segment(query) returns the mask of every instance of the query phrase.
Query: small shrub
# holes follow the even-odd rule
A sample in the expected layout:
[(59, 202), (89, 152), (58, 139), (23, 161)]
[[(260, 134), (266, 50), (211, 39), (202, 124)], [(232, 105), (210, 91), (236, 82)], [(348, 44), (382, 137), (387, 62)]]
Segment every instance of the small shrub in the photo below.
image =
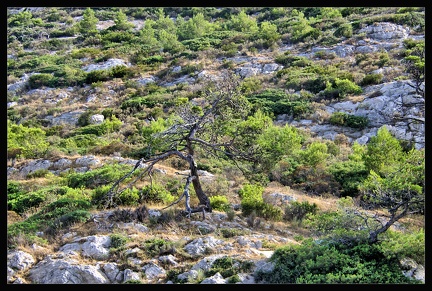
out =
[(106, 165), (102, 167), (83, 173), (72, 173), (67, 175), (66, 179), (68, 187), (74, 188), (78, 188), (82, 187), (94, 189), (102, 185), (106, 185), (111, 183), (119, 179), (131, 170), (131, 165), (125, 165), (115, 164), (113, 165)]
[(240, 236), (245, 234), (245, 231), (243, 230), (232, 228), (221, 228), (219, 230), (224, 238), (229, 238), (237, 236)]
[(229, 208), (229, 203), (227, 197), (225, 196), (220, 195), (210, 196), (209, 198), (211, 206), (214, 210), (224, 211)]
[(224, 211), (226, 212), (228, 221), (233, 221), (235, 216), (235, 211), (230, 207), (229, 207)]
[(27, 174), (26, 179), (38, 178), (46, 177), (53, 174), (47, 169), (39, 169)]
[(305, 284), (342, 283), (346, 284), (353, 283), (375, 284), (396, 283), (419, 283), (419, 281), (405, 276), (402, 271), (398, 260), (384, 255), (380, 249), (379, 245), (358, 244), (354, 246), (346, 246), (343, 244), (335, 244), (324, 240), (316, 241), (311, 239), (303, 241), (301, 245), (289, 245), (276, 250), (270, 260), (276, 265), (272, 272), (258, 271), (255, 275), (255, 279), (259, 281), (263, 280), (267, 283), (288, 284)]
[(334, 36), (339, 37), (344, 37), (348, 38), (352, 37), (353, 33), (353, 28), (351, 24), (349, 23), (343, 23), (345, 24), (341, 24), (336, 30), (335, 29)]
[(166, 190), (164, 186), (159, 184), (153, 183), (153, 185), (147, 185), (142, 188), (140, 192), (140, 202), (142, 202), (149, 203), (147, 202), (156, 203), (170, 203), (174, 201), (175, 197), (171, 195), (171, 193), (167, 190)]
[(45, 232), (50, 235), (55, 235), (57, 234), (59, 230), (64, 229), (76, 223), (83, 223), (87, 221), (91, 216), (90, 212), (86, 210), (77, 209), (69, 213), (67, 213), (61, 216), (53, 221), (48, 223), (48, 227), (46, 231)]
[(314, 214), (316, 213), (318, 209), (318, 205), (315, 203), (311, 204), (307, 201), (301, 202), (294, 201), (285, 207), (284, 220), (291, 221), (295, 220), (300, 221), (302, 221), (308, 213)]
[(134, 187), (131, 188), (133, 189), (127, 189), (120, 193), (120, 194), (118, 197), (119, 202), (116, 204), (121, 205), (130, 206), (137, 205), (139, 204), (140, 196), (139, 190), (138, 190)]
[(353, 161), (349, 160), (349, 161), (340, 162), (332, 164), (329, 168), (329, 170), (333, 177), (342, 187), (342, 195), (354, 197), (358, 196), (359, 192), (358, 187), (364, 179), (365, 180), (369, 173), (365, 166), (363, 162), (357, 161)]
[(156, 238), (152, 238), (145, 240), (142, 244), (142, 249), (144, 249), (146, 253), (149, 257), (152, 257), (166, 253), (170, 253), (174, 254), (176, 253), (175, 246), (174, 242), (168, 241), (164, 239), (155, 237)]
[(372, 85), (381, 83), (382, 79), (383, 79), (383, 75), (381, 74), (368, 74), (362, 79), (361, 84), (363, 86)]
[(30, 77), (28, 81), (29, 85), (31, 89), (35, 89), (39, 88), (43, 86), (50, 87), (55, 87), (56, 81), (58, 79), (51, 74), (43, 73), (39, 73), (41, 74), (35, 74), (31, 76)]
[(369, 121), (367, 117), (358, 116), (350, 115), (346, 113), (342, 112), (336, 112), (334, 113), (333, 113), (329, 120), (330, 123), (335, 125), (346, 126), (354, 128), (364, 129), (369, 123)]
[(123, 235), (119, 234), (112, 234), (110, 235), (111, 241), (111, 248), (116, 249), (123, 249), (126, 245), (126, 244), (129, 240), (129, 238)]
[(90, 72), (86, 75), (85, 83), (90, 84), (95, 83), (99, 81), (106, 81), (112, 78), (110, 76), (110, 71), (106, 70), (95, 70)]

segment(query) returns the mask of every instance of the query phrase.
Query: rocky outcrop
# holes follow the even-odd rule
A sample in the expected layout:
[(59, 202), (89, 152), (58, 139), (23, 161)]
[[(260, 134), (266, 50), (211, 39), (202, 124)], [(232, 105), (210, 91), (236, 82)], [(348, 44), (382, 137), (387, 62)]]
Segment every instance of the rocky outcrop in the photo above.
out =
[(425, 144), (425, 126), (424, 122), (425, 114), (425, 98), (416, 94), (414, 89), (409, 84), (412, 82), (407, 81), (397, 81), (366, 87), (362, 95), (363, 101), (348, 101), (334, 102), (325, 106), (325, 111), (331, 115), (336, 112), (343, 112), (352, 115), (366, 117), (369, 122), (368, 126), (364, 129), (360, 130), (352, 128), (330, 125), (327, 119), (322, 121), (309, 119), (295, 120), (286, 115), (277, 116), (276, 123), (281, 124), (289, 123), (291, 125), (299, 128), (308, 129), (313, 133), (322, 138), (333, 140), (340, 134), (344, 134), (348, 138), (349, 142), (357, 142), (361, 144), (366, 144), (371, 137), (374, 136), (379, 128), (385, 125), (396, 138), (407, 141), (412, 143), (416, 149), (424, 148)]
[[(207, 213), (205, 221), (190, 220), (184, 223), (184, 227), (192, 231), (209, 232), (192, 240), (188, 237), (171, 237), (171, 241), (184, 242), (182, 250), (173, 250), (172, 254), (166, 254), (162, 253), (150, 259), (143, 259), (142, 253), (146, 250), (143, 246), (136, 246), (122, 250), (128, 264), (111, 260), (110, 249), (114, 246), (110, 234), (117, 229), (124, 229), (129, 226), (127, 233), (131, 236), (135, 236), (141, 231), (139, 227), (130, 227), (132, 223), (115, 222), (112, 230), (98, 229), (100, 234), (81, 237), (74, 232), (65, 233), (61, 238), (60, 247), (55, 252), (44, 255), (41, 259), (37, 259), (28, 252), (20, 250), (12, 250), (8, 252), (7, 271), (7, 283), (14, 284), (119, 284), (131, 281), (139, 281), (145, 284), (163, 283), (172, 284), (167, 278), (170, 267), (179, 265), (178, 255), (182, 252), (189, 254), (194, 261), (185, 272), (180, 273), (176, 276), (179, 281), (186, 283), (192, 283), (206, 271), (210, 270), (217, 259), (227, 257), (240, 261), (247, 261), (252, 263), (252, 267), (248, 273), (238, 273), (238, 284), (258, 284), (266, 282), (257, 282), (254, 276), (259, 271), (271, 272), (275, 265), (268, 260), (274, 252), (264, 249), (264, 242), (279, 243), (298, 243), (283, 236), (278, 236), (270, 234), (260, 234), (252, 232), (242, 220), (229, 222), (225, 213)], [(405, 267), (404, 275), (425, 282), (424, 267), (411, 259), (407, 258), (401, 262)], [(226, 239), (218, 239), (215, 234), (222, 221), (226, 228), (230, 229), (229, 223), (234, 223), (238, 229), (245, 233)], [(200, 284), (227, 284), (229, 279), (223, 277), (219, 272), (202, 280)], [(33, 245), (42, 253), (49, 253), (42, 247)], [(106, 212), (105, 219), (109, 220), (110, 213)], [(96, 216), (92, 216), (91, 220), (96, 220)]]

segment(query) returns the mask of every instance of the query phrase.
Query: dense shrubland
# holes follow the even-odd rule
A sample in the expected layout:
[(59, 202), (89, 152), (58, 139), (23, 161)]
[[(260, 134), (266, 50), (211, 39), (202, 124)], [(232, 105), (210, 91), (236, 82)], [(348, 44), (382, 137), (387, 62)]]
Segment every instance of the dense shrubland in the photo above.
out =
[[(241, 173), (236, 166), (245, 169), (246, 164), (236, 163), (198, 148), (194, 151), (198, 168), (217, 174), (218, 178), (210, 185), (203, 185), (213, 209), (235, 216), (231, 204), (241, 203), (241, 214), (255, 227), (257, 218), (294, 224), (311, 232), (318, 239), (302, 238), (299, 246), (287, 246), (276, 250), (272, 258), (277, 267), (273, 273), (258, 275), (270, 283), (414, 283), (400, 273), (399, 260), (408, 256), (424, 264), (424, 228), (406, 224), (406, 231), (396, 231), (377, 223), (367, 212), (372, 210), (387, 211), (391, 225), (409, 215), (424, 222), (424, 180), (425, 152), (393, 137), (384, 125), (366, 145), (344, 143), (343, 135), (333, 141), (318, 139), (290, 125), (280, 126), (272, 124), (278, 114), (286, 114), (299, 119), (314, 113), (314, 103), (338, 100), (363, 93), (363, 87), (390, 81), (371, 71), (387, 66), (403, 66), (404, 71), (392, 79), (414, 79), (416, 92), (423, 94), (420, 85), (424, 78), (424, 41), (406, 40), (398, 53), (377, 52), (356, 54), (354, 66), (332, 54), (318, 52), (312, 59), (290, 53), (273, 53), (275, 62), (285, 67), (269, 78), (255, 76), (242, 79), (237, 88), (249, 110), (239, 123), (214, 128), (231, 137), (240, 132), (243, 144), (255, 144), (260, 160)], [(76, 126), (49, 125), (45, 117), (61, 112), (61, 104), (55, 107), (21, 106), (7, 108), (7, 158), (14, 164), (30, 159), (46, 159), (91, 154), (109, 156), (115, 153), (133, 159), (148, 158), (162, 148), (164, 140), (153, 138), (178, 122), (178, 110), (187, 104), (195, 116), (202, 116), (207, 108), (199, 106), (205, 96), (204, 88), (185, 84), (163, 87), (154, 83), (139, 85), (136, 79), (150, 73), (165, 81), (188, 75), (193, 76), (217, 58), (229, 58), (239, 53), (254, 56), (287, 43), (303, 48), (334, 45), (344, 40), (365, 37), (356, 31), (368, 24), (385, 21), (408, 26), (420, 35), (425, 31), (424, 8), (368, 7), (242, 8), (238, 7), (108, 8), (47, 8), (43, 10), (8, 13), (7, 53), (16, 57), (7, 59), (7, 83), (15, 83), (26, 74), (31, 74), (25, 88), (7, 94), (8, 102), (31, 99), (27, 92), (34, 89), (74, 87), (78, 95), (88, 89), (104, 91), (114, 87), (119, 96), (110, 107), (91, 106), (80, 117)], [(49, 244), (35, 234), (40, 230), (54, 236), (59, 231), (87, 220), (92, 212), (101, 208), (100, 202), (113, 184), (133, 169), (130, 165), (106, 164), (83, 174), (71, 170), (56, 176), (47, 170), (39, 170), (22, 179), (7, 179), (7, 207), (21, 216), (23, 220), (8, 225), (7, 237), (8, 249), (35, 243)], [(144, 204), (162, 208), (176, 201), (183, 191), (184, 181), (181, 176), (167, 176), (155, 173), (149, 182), (142, 180), (116, 197), (116, 205), (124, 207), (139, 207)], [(304, 191), (305, 195), (336, 198), (340, 201), (336, 209), (325, 210), (307, 202), (294, 202), (283, 208), (264, 202), (263, 191), (271, 182)], [(367, 118), (336, 111), (327, 119), (330, 124), (361, 130), (369, 125)], [(103, 62), (111, 58), (121, 58), (131, 65), (87, 72), (81, 68), (89, 64)], [(168, 159), (162, 163), (179, 171), (189, 169), (182, 160)], [(235, 265), (234, 261), (220, 261), (208, 272), (212, 274)], [(151, 223), (165, 223), (176, 219), (176, 214), (167, 210), (166, 215)], [(106, 119), (100, 124), (90, 124), (89, 116), (101, 113)], [(147, 241), (147, 250), (159, 250), (164, 242)], [(98, 30), (97, 22), (111, 20), (115, 25)], [(233, 63), (226, 59), (218, 70), (233, 68)], [(135, 29), (132, 20), (146, 20), (141, 29)], [(122, 182), (133, 182), (141, 173), (135, 172)], [(124, 241), (116, 236), (118, 247), (112, 252), (120, 252)], [(236, 271), (248, 270), (249, 266), (237, 264)], [(191, 188), (191, 203), (199, 203)], [(173, 73), (172, 67), (179, 65), (181, 70)], [(234, 125), (240, 130), (234, 133)]]

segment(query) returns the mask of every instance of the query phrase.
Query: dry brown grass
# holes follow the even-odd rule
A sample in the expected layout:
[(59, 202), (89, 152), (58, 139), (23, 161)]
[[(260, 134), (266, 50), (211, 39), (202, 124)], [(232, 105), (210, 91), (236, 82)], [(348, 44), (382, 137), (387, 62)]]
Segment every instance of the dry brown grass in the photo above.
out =
[(265, 189), (263, 195), (267, 195), (271, 193), (277, 192), (291, 196), (298, 202), (303, 202), (307, 201), (311, 204), (316, 203), (320, 211), (334, 210), (338, 207), (336, 203), (338, 199), (337, 197), (331, 198), (324, 198), (317, 196), (312, 196), (308, 195), (304, 192), (290, 188), (289, 186), (284, 186), (276, 182), (271, 182)]

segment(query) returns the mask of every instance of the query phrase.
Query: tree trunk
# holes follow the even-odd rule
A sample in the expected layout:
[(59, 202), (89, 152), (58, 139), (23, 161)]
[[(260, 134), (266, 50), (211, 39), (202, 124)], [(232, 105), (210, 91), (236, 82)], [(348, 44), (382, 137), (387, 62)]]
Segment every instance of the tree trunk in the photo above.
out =
[(202, 189), (200, 182), (198, 173), (198, 169), (194, 160), (192, 156), (189, 156), (190, 170), (191, 176), (195, 177), (192, 181), (193, 186), (200, 203), (200, 205), (203, 205), (205, 210), (208, 212), (212, 212), (212, 210), (209, 199)]

